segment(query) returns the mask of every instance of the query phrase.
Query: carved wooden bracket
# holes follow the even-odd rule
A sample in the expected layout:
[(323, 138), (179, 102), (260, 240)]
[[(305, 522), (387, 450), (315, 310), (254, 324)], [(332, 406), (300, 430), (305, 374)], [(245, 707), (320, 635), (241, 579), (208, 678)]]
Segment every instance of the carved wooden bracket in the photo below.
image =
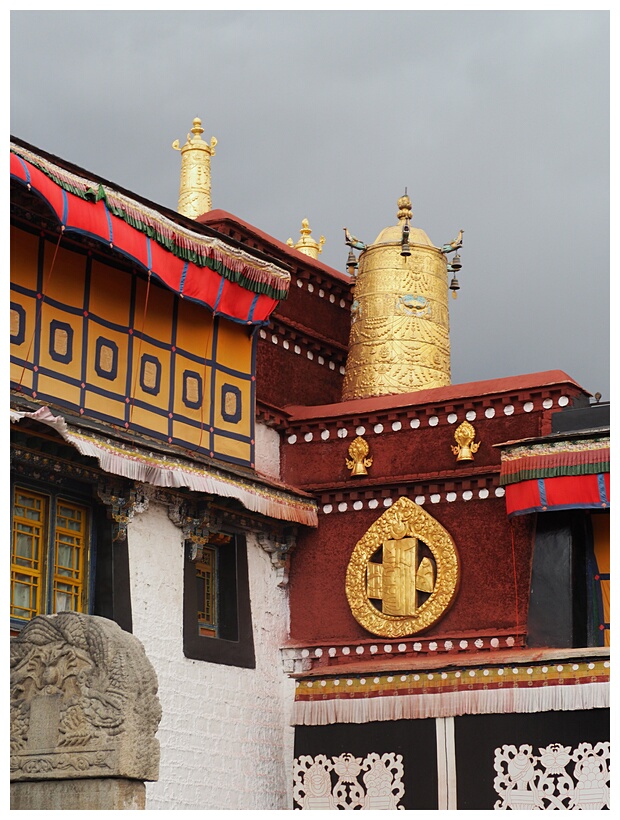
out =
[(97, 494), (100, 499), (109, 509), (109, 514), (114, 523), (113, 541), (126, 541), (127, 527), (132, 520), (135, 513), (143, 513), (148, 509), (149, 499), (142, 486), (138, 484), (124, 485), (102, 479), (97, 486)]
[(290, 564), (290, 556), (296, 545), (297, 527), (289, 527), (278, 533), (274, 533), (262, 532), (256, 533), (257, 542), (270, 556), (272, 564), (276, 571), (279, 587), (284, 587), (288, 584)]

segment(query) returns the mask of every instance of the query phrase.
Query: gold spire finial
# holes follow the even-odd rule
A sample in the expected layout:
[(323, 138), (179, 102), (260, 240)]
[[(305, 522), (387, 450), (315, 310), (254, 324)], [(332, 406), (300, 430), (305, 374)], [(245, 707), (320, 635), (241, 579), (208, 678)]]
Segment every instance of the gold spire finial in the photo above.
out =
[(211, 210), (211, 193), (210, 157), (215, 154), (216, 138), (212, 137), (210, 143), (205, 142), (200, 135), (205, 132), (201, 124), (201, 119), (196, 117), (193, 121), (191, 132), (187, 136), (187, 141), (181, 148), (177, 139), (171, 145), (176, 150), (180, 150), (182, 155), (181, 176), (178, 206), (179, 213), (194, 219)]
[(301, 238), (294, 246), (292, 238), (287, 239), (287, 245), (317, 260), (319, 254), (322, 253), (322, 246), (325, 242), (325, 237), (321, 236), (318, 242), (311, 237), (311, 230), (308, 219), (304, 218), (302, 221), (302, 226), (300, 232)]
[(413, 218), (412, 207), (412, 203), (410, 198), (407, 194), (405, 189), (405, 194), (398, 199), (398, 209), (397, 217), (399, 221), (406, 220), (410, 220)]

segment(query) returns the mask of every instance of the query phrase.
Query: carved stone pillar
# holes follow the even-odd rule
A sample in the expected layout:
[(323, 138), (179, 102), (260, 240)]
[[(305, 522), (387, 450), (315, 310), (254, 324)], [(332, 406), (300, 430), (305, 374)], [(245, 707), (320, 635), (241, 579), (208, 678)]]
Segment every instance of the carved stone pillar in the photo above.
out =
[(48, 809), (90, 810), (145, 809), (145, 780), (157, 780), (159, 772), (159, 742), (154, 738), (161, 716), (156, 675), (139, 640), (108, 619), (64, 611), (57, 615), (35, 617), (11, 643), (11, 809), (35, 810)]

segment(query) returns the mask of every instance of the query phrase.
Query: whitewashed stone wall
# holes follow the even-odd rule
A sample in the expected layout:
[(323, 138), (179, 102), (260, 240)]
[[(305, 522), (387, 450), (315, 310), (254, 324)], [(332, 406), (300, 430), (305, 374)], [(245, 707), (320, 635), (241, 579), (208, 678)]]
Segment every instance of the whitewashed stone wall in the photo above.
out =
[(257, 471), (267, 476), (278, 479), (280, 478), (280, 435), (276, 430), (265, 425), (257, 422), (255, 426), (255, 465)]
[(279, 648), (288, 636), (288, 603), (286, 590), (278, 587), (269, 556), (248, 535), (248, 562), (256, 660), (256, 670), (213, 664), (183, 657), (183, 535), (168, 518), (166, 507), (152, 502), (144, 513), (135, 516), (128, 530), (134, 635), (141, 640), (158, 676), (162, 718), (157, 735), (161, 747), (160, 781), (147, 784), (147, 809), (201, 809), (281, 810), (292, 808), (292, 785), (293, 731), (289, 724), (295, 684), (283, 674)]

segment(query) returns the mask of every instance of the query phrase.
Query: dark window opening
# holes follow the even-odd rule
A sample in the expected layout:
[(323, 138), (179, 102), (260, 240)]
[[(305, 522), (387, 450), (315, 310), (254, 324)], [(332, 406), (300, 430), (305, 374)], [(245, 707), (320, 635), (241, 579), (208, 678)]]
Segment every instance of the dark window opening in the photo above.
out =
[(566, 647), (609, 646), (609, 513), (574, 510), (538, 514), (532, 568), (531, 592), (528, 619), (528, 645), (533, 646)]
[(244, 536), (224, 533), (211, 534), (205, 545), (197, 545), (190, 541), (186, 542), (186, 555), (184, 575), (184, 654), (190, 658), (254, 669), (255, 662), (250, 605), (246, 542)]

